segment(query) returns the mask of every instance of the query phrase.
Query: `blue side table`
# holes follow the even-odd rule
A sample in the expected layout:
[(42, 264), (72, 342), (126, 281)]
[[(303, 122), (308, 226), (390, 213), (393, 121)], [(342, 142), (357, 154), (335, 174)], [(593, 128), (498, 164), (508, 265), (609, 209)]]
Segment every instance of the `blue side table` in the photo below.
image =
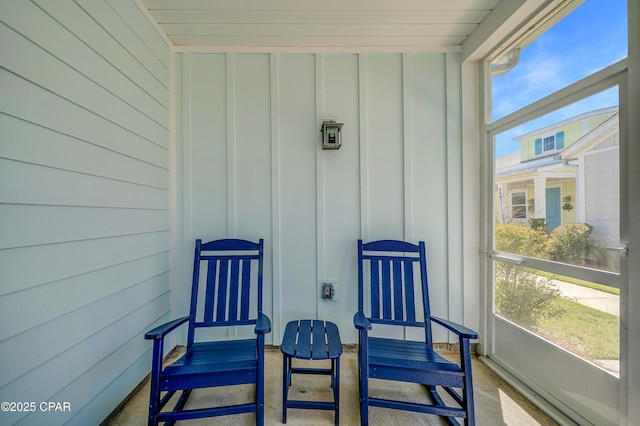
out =
[[(337, 326), (332, 322), (316, 320), (290, 321), (286, 326), (281, 347), (283, 355), (283, 423), (287, 422), (287, 408), (294, 408), (324, 410), (335, 410), (335, 424), (339, 426), (339, 400), (340, 356), (342, 352), (342, 345)], [(334, 398), (334, 402), (288, 400), (288, 391), (291, 384), (291, 379), (293, 374), (330, 375)], [(306, 368), (292, 367), (292, 358), (311, 360), (331, 360), (331, 368)]]

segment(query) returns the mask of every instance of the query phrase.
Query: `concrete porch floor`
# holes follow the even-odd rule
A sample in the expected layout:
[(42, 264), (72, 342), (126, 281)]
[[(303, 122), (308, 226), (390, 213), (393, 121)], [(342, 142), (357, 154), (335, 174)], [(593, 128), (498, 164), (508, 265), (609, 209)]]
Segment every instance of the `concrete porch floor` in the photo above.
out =
[[(522, 426), (535, 425), (555, 425), (556, 423), (490, 370), (486, 365), (474, 358), (473, 364), (474, 395), (476, 403), (476, 424), (489, 426), (512, 425)], [(355, 348), (347, 347), (341, 356), (340, 411), (340, 423), (347, 426), (359, 424), (359, 409), (357, 380), (357, 354)], [(266, 349), (265, 408), (265, 425), (282, 425), (282, 355), (278, 347)], [(148, 379), (145, 384), (139, 387), (122, 406), (105, 424), (112, 426), (147, 425), (149, 386)], [(243, 403), (253, 399), (254, 386), (245, 385), (223, 388), (195, 390), (186, 408), (206, 407), (213, 398), (222, 403)], [(379, 425), (445, 425), (444, 421), (436, 416), (370, 407), (369, 421), (372, 426)], [(294, 375), (289, 393), (290, 398), (332, 401), (329, 376)], [(384, 381), (372, 380), (371, 395), (417, 401), (426, 401), (426, 391), (418, 385)], [(333, 411), (288, 409), (287, 425), (332, 425), (334, 421)], [(178, 422), (184, 425), (255, 425), (255, 414), (246, 414)], [(447, 358), (457, 361), (458, 353), (441, 353)], [(321, 367), (323, 363), (315, 361), (312, 366)], [(294, 365), (302, 365), (304, 361), (294, 360)]]

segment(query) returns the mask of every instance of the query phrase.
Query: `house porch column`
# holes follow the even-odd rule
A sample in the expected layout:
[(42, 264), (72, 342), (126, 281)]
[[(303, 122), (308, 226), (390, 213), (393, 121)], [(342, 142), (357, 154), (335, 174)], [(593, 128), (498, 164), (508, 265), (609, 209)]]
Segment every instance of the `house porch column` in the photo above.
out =
[(586, 189), (585, 185), (586, 181), (585, 172), (585, 156), (581, 155), (578, 159), (576, 178), (576, 199), (573, 203), (577, 206), (576, 213), (576, 222), (586, 223)]
[(534, 179), (534, 189), (535, 207), (533, 217), (538, 218), (546, 218), (546, 177), (542, 176), (536, 176)]

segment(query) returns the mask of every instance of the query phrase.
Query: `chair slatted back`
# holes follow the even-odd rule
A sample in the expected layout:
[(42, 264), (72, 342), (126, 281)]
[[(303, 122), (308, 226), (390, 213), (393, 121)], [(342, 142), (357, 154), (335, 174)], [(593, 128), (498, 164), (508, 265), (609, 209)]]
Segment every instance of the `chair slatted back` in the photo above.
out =
[(238, 239), (224, 239), (203, 243), (199, 238), (196, 242), (194, 260), (189, 332), (187, 344), (189, 348), (193, 342), (196, 328), (233, 326), (255, 324), (258, 312), (262, 312), (263, 239), (257, 243)]
[[(431, 330), (430, 321), (424, 321), (430, 315), (426, 261), (426, 251), (424, 241), (416, 245), (402, 241), (390, 240), (381, 240), (364, 244), (360, 239), (358, 245), (359, 268), (358, 273), (359, 282), (358, 297), (358, 306), (367, 316), (370, 322), (390, 325), (424, 327), (427, 341), (431, 344)], [(364, 295), (368, 290), (369, 298), (365, 306)], [(417, 309), (422, 309), (422, 315), (418, 315)]]

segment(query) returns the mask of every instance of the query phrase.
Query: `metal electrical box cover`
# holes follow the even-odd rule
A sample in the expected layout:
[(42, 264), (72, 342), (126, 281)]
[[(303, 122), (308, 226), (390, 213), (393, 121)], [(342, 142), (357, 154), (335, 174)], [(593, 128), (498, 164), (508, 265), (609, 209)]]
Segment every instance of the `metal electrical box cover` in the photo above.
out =
[(339, 149), (342, 143), (342, 134), (341, 129), (344, 123), (338, 123), (333, 120), (328, 121), (323, 121), (321, 129), (322, 137), (322, 149)]

